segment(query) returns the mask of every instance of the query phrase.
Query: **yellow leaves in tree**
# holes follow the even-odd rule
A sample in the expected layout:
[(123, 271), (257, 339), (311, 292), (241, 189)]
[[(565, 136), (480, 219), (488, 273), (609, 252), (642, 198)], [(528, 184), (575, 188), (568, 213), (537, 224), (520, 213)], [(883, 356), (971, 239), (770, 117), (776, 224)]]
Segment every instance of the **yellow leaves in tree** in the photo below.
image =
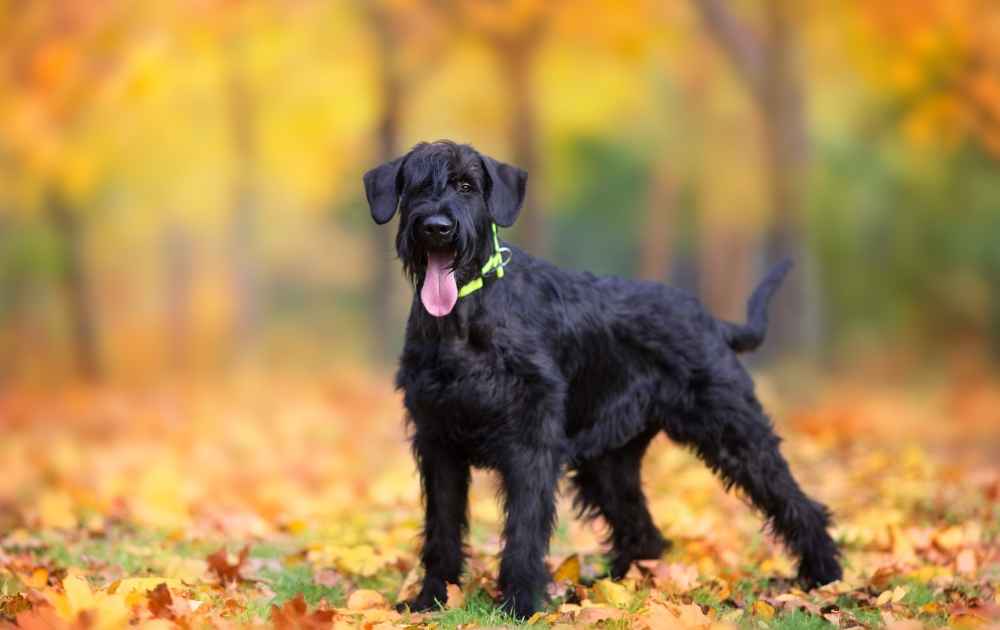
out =
[(31, 77), (33, 85), (43, 93), (51, 92), (62, 88), (77, 75), (79, 63), (79, 53), (69, 40), (53, 38), (42, 44), (35, 53), (31, 63)]

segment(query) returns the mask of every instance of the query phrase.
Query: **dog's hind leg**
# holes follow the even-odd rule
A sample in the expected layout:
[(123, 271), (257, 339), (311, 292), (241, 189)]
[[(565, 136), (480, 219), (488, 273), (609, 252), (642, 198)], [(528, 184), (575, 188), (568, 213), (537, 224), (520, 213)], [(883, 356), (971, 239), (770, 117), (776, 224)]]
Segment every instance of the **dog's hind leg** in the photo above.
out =
[(837, 547), (827, 531), (830, 521), (829, 512), (825, 506), (811, 499), (800, 489), (779, 449), (780, 442), (754, 394), (751, 380), (740, 367), (735, 366), (713, 381), (700, 383), (694, 390), (694, 407), (685, 410), (666, 423), (666, 432), (674, 441), (690, 446), (723, 480), (727, 487), (736, 486), (743, 490), (755, 506), (764, 513), (773, 530), (799, 559), (798, 577), (803, 584), (810, 587), (839, 579), (842, 575)]
[(652, 438), (659, 433), (659, 427), (651, 427), (622, 447), (593, 458), (581, 461), (574, 465), (575, 471), (571, 479), (576, 488), (575, 506), (584, 518), (603, 516), (610, 528), (608, 539), (611, 549), (609, 573), (613, 579), (623, 578), (633, 561), (643, 559), (657, 559), (670, 546), (653, 522), (641, 486), (640, 470), (642, 459)]

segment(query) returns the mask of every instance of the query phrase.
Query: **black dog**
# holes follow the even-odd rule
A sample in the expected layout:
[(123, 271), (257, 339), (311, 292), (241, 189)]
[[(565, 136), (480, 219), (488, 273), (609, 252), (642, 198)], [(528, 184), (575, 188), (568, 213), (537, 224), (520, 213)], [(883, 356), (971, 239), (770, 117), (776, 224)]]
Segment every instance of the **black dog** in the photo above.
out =
[(687, 293), (662, 285), (565, 271), (498, 241), (496, 227), (513, 225), (524, 198), (527, 174), (464, 146), (445, 141), (418, 145), (408, 154), (365, 173), (364, 182), (372, 216), (379, 225), (401, 212), (395, 248), (416, 289), (397, 377), (413, 432), (413, 448), (421, 476), (426, 510), (422, 562), (426, 573), (422, 589), (409, 608), (423, 610), (446, 600), (446, 583), (457, 583), (461, 574), (471, 465), (497, 470), (502, 480), (506, 521), (499, 579), (504, 605), (518, 617), (530, 616), (539, 605), (549, 578), (544, 561), (554, 523), (556, 486), (564, 469), (570, 469), (581, 514), (604, 517), (610, 525), (611, 575), (620, 578), (634, 560), (658, 558), (668, 546), (650, 516), (640, 484), (640, 462), (650, 442), (661, 431), (676, 442), (691, 447), (728, 485), (741, 487), (800, 561), (798, 577), (808, 587), (841, 578), (837, 547), (827, 532), (829, 511), (800, 490), (778, 448), (779, 440), (756, 398), (752, 381), (735, 353), (756, 349), (765, 337), (767, 304), (791, 264), (773, 270), (751, 296), (746, 326), (718, 321)]

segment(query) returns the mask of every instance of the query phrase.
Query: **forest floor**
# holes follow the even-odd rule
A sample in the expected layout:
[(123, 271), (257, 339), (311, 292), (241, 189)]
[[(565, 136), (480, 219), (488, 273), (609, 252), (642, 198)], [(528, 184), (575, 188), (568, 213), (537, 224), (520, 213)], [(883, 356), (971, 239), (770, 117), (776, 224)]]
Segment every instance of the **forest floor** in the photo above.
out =
[[(437, 613), (397, 614), (392, 605), (414, 594), (422, 509), (398, 398), (387, 377), (345, 372), (327, 380), (255, 378), (213, 386), (19, 388), (0, 395), (0, 627), (63, 628), (276, 626), (282, 628), (496, 627), (514, 623), (494, 608), (500, 522), (494, 477), (483, 472), (474, 475), (467, 572)], [(645, 562), (621, 582), (598, 579), (603, 569), (601, 523), (582, 523), (573, 517), (568, 492), (560, 500), (560, 520), (548, 560), (554, 576), (547, 608), (527, 622), (538, 627), (683, 628), (841, 628), (1000, 627), (1000, 381), (984, 372), (905, 385), (862, 377), (815, 384), (804, 395), (785, 378), (759, 377), (759, 390), (785, 440), (783, 449), (804, 488), (833, 509), (845, 564), (844, 580), (811, 592), (801, 592), (790, 581), (795, 566), (740, 497), (727, 492), (696, 458), (660, 437), (646, 458), (643, 475), (654, 519), (675, 544), (662, 560)]]

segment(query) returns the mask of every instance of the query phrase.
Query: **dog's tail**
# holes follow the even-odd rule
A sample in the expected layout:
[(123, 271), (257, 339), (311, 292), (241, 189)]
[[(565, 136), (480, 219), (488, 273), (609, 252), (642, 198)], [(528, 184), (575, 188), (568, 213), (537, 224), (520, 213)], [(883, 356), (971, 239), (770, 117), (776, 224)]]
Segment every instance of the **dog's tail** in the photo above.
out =
[(743, 324), (738, 324), (722, 321), (721, 325), (723, 334), (726, 342), (732, 350), (738, 353), (749, 352), (758, 348), (764, 341), (767, 329), (769, 303), (786, 275), (793, 265), (792, 259), (786, 259), (772, 268), (753, 292), (748, 302), (747, 309), (747, 322)]

